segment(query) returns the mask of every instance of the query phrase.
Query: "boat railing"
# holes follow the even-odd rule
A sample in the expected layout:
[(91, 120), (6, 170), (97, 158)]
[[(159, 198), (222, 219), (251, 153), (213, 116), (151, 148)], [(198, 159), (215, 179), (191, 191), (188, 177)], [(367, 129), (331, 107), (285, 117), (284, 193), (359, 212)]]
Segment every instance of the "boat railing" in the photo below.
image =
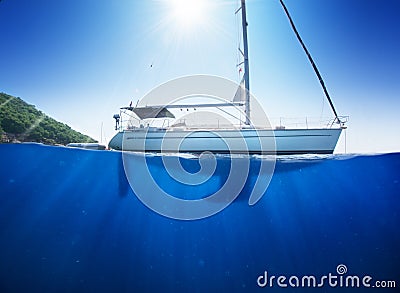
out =
[[(121, 110), (118, 118), (118, 122), (116, 125), (116, 130), (122, 131), (127, 130), (133, 130), (143, 128), (152, 127), (162, 129), (175, 129), (179, 128), (194, 129), (203, 129), (207, 128), (212, 129), (227, 129), (234, 128), (239, 129), (244, 126), (241, 122), (237, 123), (227, 124), (225, 119), (224, 122), (217, 119), (215, 121), (204, 124), (204, 121), (193, 121), (184, 118), (176, 119), (170, 118), (144, 119), (140, 119), (130, 111)], [(285, 129), (302, 129), (325, 128), (333, 128), (338, 127), (345, 128), (350, 116), (339, 116), (338, 118), (326, 117), (269, 117), (270, 126), (262, 125), (255, 125), (255, 127), (260, 128)]]
[(276, 129), (305, 129), (322, 128), (326, 128), (343, 127), (348, 122), (349, 118), (348, 116), (339, 116), (339, 122), (337, 118), (325, 117), (275, 117), (269, 118), (271, 126)]
[(349, 120), (349, 116), (339, 116), (336, 118), (334, 118), (331, 124), (332, 127), (336, 122), (336, 124), (340, 124), (340, 127), (344, 129), (347, 128), (346, 124)]
[[(240, 129), (243, 125), (239, 124), (238, 125), (223, 123), (219, 121), (212, 124), (205, 124), (201, 123), (195, 124), (187, 124), (181, 121), (176, 121), (169, 119), (162, 119), (156, 123), (153, 121), (129, 119), (121, 119), (119, 131), (140, 129), (141, 128), (156, 127), (160, 129), (173, 129), (177, 128), (196, 129), (207, 129), (205, 128), (214, 129)], [(325, 128), (329, 128), (340, 127), (345, 128), (345, 124), (349, 121), (349, 116), (339, 116), (340, 123), (339, 124), (336, 118), (329, 118), (323, 119), (312, 117), (282, 117), (270, 118), (270, 124), (272, 129), (302, 129)], [(261, 128), (266, 128), (265, 124), (264, 126), (255, 126)]]

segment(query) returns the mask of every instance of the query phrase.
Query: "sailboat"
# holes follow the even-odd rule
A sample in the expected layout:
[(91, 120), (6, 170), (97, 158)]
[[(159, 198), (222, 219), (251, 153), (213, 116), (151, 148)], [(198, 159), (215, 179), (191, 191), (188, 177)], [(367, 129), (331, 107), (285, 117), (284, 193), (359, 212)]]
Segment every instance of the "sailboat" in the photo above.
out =
[[(274, 128), (269, 125), (261, 126), (255, 126), (252, 122), (250, 103), (251, 103), (248, 47), (246, 5), (245, 0), (241, 0), (241, 6), (237, 11), (241, 11), (243, 42), (243, 59), (244, 71), (243, 78), (232, 100), (219, 103), (201, 103), (179, 104), (174, 103), (121, 107), (120, 113), (114, 115), (117, 133), (109, 142), (109, 149), (138, 152), (173, 153), (198, 153), (209, 152), (221, 154), (227, 153), (232, 154), (290, 155), (297, 154), (333, 154), (342, 131), (345, 127), (346, 117), (339, 117), (316, 66), (302, 41), (282, 0), (281, 2), (296, 34), (310, 60), (313, 67), (316, 72), (335, 116), (331, 123), (322, 127), (310, 128), (306, 127), (300, 128), (287, 128), (280, 125)], [(196, 110), (204, 108), (225, 109), (224, 107), (239, 107), (244, 108), (243, 122), (237, 127), (189, 127), (183, 122), (176, 122), (171, 124), (154, 126), (154, 121), (176, 118), (172, 111), (178, 109), (192, 109)], [(123, 115), (127, 115), (139, 121), (139, 126), (124, 125)]]

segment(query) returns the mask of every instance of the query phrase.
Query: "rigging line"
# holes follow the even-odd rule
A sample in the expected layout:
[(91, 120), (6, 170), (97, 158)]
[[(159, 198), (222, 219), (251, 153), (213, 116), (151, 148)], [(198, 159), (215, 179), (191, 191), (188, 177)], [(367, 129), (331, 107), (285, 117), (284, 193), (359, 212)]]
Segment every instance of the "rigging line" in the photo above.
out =
[(325, 94), (326, 98), (327, 98), (338, 123), (342, 123), (341, 122), (338, 116), (335, 108), (328, 92), (321, 75), (309, 52), (301, 38), (299, 33), (298, 32), (292, 19), (286, 6), (283, 1), (284, 0), (279, 0), (288, 18), (292, 28), (298, 40), (301, 44), (313, 68), (317, 76)]
[(239, 19), (238, 13), (241, 9), (240, 0), (237, 1), (237, 6), (239, 6), (239, 7), (235, 12), (235, 20), (237, 36), (237, 49), (238, 47), (236, 58), (236, 64), (238, 76), (238, 83), (240, 83), (241, 78), (240, 65), (244, 62), (241, 62), (242, 56), (241, 54), (240, 56), (241, 48), (241, 42), (242, 44), (241, 35), (242, 35), (240, 22)]
[(239, 109), (240, 117), (238, 117), (231, 113), (222, 109), (223, 108), (217, 107), (215, 107), (219, 110), (232, 117), (236, 119), (237, 120), (239, 120), (240, 124), (245, 122), (241, 119), (242, 110), (241, 112)]

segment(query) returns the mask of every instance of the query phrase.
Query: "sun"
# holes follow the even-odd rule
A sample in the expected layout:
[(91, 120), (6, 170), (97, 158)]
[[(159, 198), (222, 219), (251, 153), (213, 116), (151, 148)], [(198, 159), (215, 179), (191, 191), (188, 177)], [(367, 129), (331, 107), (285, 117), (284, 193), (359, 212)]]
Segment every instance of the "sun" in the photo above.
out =
[(171, 17), (177, 24), (186, 28), (190, 27), (204, 23), (206, 16), (207, 4), (207, 0), (168, 0), (171, 7)]

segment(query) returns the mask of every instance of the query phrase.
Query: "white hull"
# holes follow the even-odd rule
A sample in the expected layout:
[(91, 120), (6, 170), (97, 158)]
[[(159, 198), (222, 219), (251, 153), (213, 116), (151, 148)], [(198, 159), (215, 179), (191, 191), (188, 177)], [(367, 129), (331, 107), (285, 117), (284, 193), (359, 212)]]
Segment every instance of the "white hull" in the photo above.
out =
[(339, 138), (342, 130), (341, 128), (320, 129), (279, 129), (275, 130), (263, 129), (250, 129), (230, 130), (224, 129), (200, 130), (178, 130), (152, 129), (141, 128), (133, 130), (125, 130), (116, 134), (109, 143), (109, 147), (116, 150), (140, 152), (176, 152), (199, 153), (206, 151), (216, 153), (273, 154), (281, 155), (290, 154), (332, 154)]

